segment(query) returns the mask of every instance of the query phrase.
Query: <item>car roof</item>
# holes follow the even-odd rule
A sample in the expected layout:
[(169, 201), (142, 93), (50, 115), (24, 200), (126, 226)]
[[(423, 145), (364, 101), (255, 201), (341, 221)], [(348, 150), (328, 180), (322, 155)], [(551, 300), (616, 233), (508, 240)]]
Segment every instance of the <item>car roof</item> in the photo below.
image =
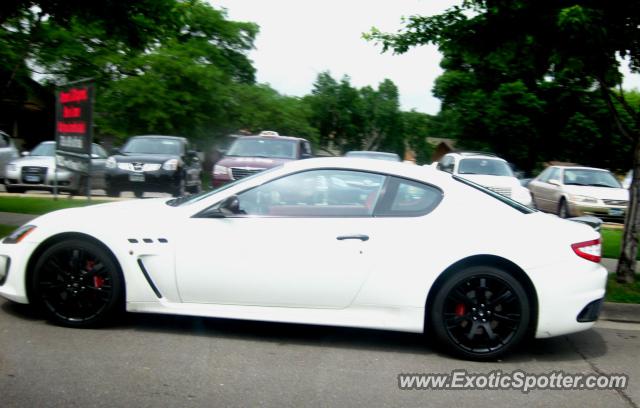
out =
[(582, 170), (590, 170), (601, 171), (610, 172), (609, 170), (605, 169), (592, 167), (584, 166), (575, 166), (559, 165), (555, 165), (553, 166), (549, 166), (552, 167), (561, 169)]
[(179, 136), (163, 135), (138, 135), (130, 137), (130, 139), (143, 138), (148, 138), (167, 139), (171, 139), (180, 141), (184, 141), (188, 140), (184, 137)]
[(290, 136), (272, 135), (249, 135), (247, 136), (241, 136), (237, 137), (237, 140), (245, 139), (260, 140), (283, 140), (302, 141), (306, 141), (306, 139), (297, 137)]
[(347, 156), (351, 154), (366, 155), (384, 155), (396, 157), (400, 156), (396, 153), (389, 152), (371, 151), (349, 151), (344, 155)]
[(411, 163), (377, 160), (372, 160), (368, 158), (346, 157), (320, 157), (288, 162), (282, 165), (288, 168), (296, 170), (302, 170), (320, 168), (342, 169), (347, 170), (359, 170), (373, 172), (384, 173), (396, 176), (425, 181), (431, 180), (444, 183), (448, 182), (452, 179), (452, 175), (428, 166), (419, 166)]
[(492, 153), (482, 152), (453, 152), (447, 154), (447, 155), (462, 159), (465, 158), (475, 158), (486, 159), (497, 160), (507, 162), (506, 160)]

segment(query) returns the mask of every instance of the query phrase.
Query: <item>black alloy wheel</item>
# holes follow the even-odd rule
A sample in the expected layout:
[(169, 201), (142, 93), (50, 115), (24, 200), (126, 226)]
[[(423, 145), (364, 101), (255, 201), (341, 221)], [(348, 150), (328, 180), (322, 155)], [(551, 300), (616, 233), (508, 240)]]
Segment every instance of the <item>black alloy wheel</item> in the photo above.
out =
[(140, 190), (134, 190), (133, 192), (135, 197), (138, 198), (143, 198), (144, 194), (144, 191)]
[(119, 268), (106, 251), (94, 243), (73, 239), (52, 245), (40, 256), (35, 266), (31, 281), (33, 299), (53, 321), (64, 326), (79, 327), (91, 327), (105, 322), (123, 307), (123, 279)]
[(528, 297), (521, 283), (506, 271), (490, 266), (476, 266), (457, 272), (446, 281), (438, 292), (432, 305), (431, 316), (432, 326), (440, 342), (455, 354), (467, 359), (480, 360), (491, 360), (497, 358), (519, 343), (528, 331), (531, 311)]

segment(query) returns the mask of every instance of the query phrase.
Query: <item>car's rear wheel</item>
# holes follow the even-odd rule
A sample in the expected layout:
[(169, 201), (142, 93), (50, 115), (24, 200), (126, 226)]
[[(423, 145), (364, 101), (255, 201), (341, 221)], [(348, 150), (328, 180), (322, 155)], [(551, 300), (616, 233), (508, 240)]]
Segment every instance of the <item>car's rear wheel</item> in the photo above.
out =
[(134, 190), (133, 192), (135, 197), (138, 198), (142, 198), (144, 194), (144, 191), (140, 190)]
[(50, 319), (61, 325), (75, 327), (89, 327), (104, 323), (122, 309), (124, 289), (122, 276), (119, 268), (107, 251), (92, 242), (70, 239), (55, 244), (44, 251), (37, 261), (31, 279), (33, 301), (43, 309)]
[(570, 213), (567, 202), (564, 198), (562, 198), (559, 204), (558, 211), (558, 216), (561, 218), (568, 218), (570, 217)]
[(527, 332), (530, 320), (531, 309), (527, 294), (520, 282), (506, 271), (492, 266), (474, 266), (457, 272), (444, 282), (437, 293), (431, 305), (431, 325), (440, 343), (451, 352), (466, 359), (483, 360), (490, 360), (498, 358), (520, 342)]

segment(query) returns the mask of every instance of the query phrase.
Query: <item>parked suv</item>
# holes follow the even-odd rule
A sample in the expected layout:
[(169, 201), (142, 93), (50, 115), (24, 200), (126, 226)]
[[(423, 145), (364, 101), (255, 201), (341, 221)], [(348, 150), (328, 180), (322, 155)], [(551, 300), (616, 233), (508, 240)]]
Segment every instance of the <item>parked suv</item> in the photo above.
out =
[(531, 195), (528, 189), (522, 186), (519, 181), (515, 176), (507, 161), (494, 155), (487, 153), (465, 152), (447, 153), (438, 163), (436, 168), (462, 177), (485, 187), (497, 193), (501, 194), (521, 203), (528, 206), (532, 205)]
[[(56, 141), (43, 141), (30, 152), (23, 152), (23, 157), (17, 158), (11, 161), (6, 165), (5, 176), (5, 187), (7, 192), (16, 193), (21, 193), (27, 190), (42, 190), (53, 191), (56, 183), (58, 190), (75, 194), (83, 194), (86, 186), (85, 178), (78, 173), (61, 167), (56, 167)], [(92, 146), (91, 171), (91, 187), (97, 189), (105, 189), (104, 180), (105, 163), (107, 159), (107, 153), (102, 146), (95, 143)]]
[(136, 197), (142, 197), (144, 192), (168, 192), (175, 196), (182, 196), (187, 192), (196, 193), (201, 190), (201, 176), (202, 168), (200, 160), (195, 151), (191, 149), (188, 140), (183, 137), (154, 135), (132, 136), (114, 155), (108, 158), (106, 166), (106, 191), (109, 196), (119, 196), (122, 191), (133, 191)]
[(601, 218), (614, 219), (620, 221), (624, 220), (630, 194), (608, 170), (595, 168), (575, 166), (550, 166), (529, 183), (528, 187), (531, 191), (536, 207), (544, 211), (555, 213), (564, 218), (574, 216), (593, 215)]
[(212, 186), (217, 187), (267, 169), (275, 167), (285, 162), (312, 157), (310, 142), (305, 139), (295, 137), (281, 136), (276, 132), (270, 131), (263, 131), (257, 136), (243, 136), (237, 137), (228, 150), (223, 158), (214, 165), (212, 177)]

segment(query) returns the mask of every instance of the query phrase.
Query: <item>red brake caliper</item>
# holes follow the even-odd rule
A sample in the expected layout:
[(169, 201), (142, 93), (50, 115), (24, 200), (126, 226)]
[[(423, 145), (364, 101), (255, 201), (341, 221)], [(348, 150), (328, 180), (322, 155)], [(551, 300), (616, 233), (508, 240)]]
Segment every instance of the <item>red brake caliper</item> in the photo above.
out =
[(458, 304), (457, 304), (455, 308), (455, 312), (456, 316), (463, 316), (465, 313), (465, 308), (464, 304), (460, 303)]
[[(104, 282), (104, 278), (96, 275), (94, 275), (93, 278), (94, 287), (99, 288), (103, 286)], [(96, 262), (92, 260), (88, 260), (86, 264), (86, 271), (91, 272)]]

